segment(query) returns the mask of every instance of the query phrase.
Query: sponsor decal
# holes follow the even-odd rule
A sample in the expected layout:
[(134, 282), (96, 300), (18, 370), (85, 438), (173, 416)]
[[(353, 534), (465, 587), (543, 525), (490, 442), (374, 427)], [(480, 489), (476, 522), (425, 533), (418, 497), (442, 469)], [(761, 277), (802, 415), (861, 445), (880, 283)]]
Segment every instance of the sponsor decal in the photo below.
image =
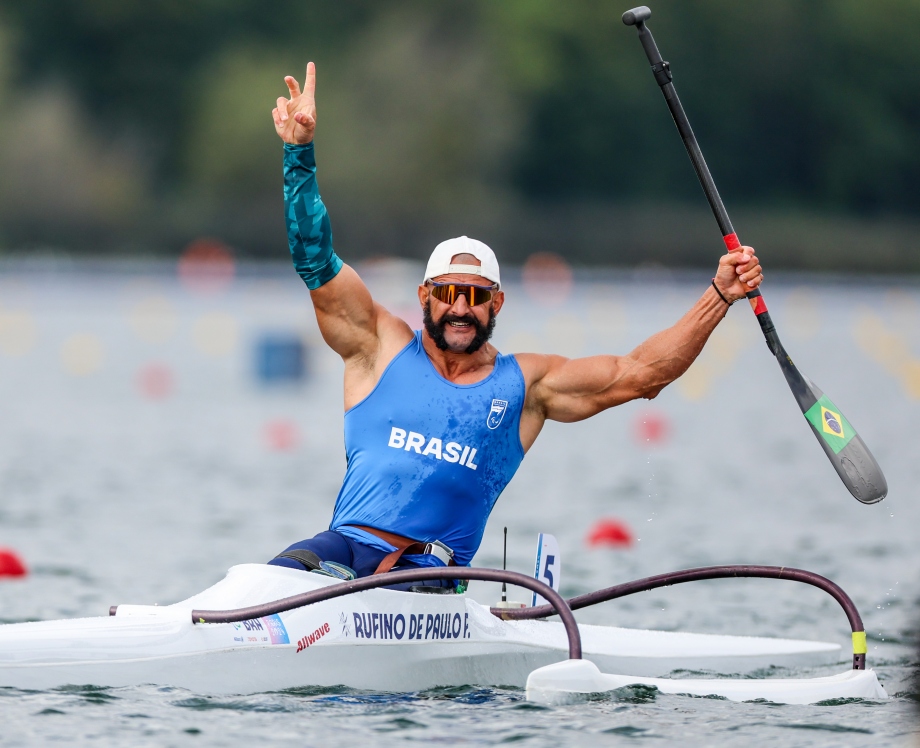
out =
[(438, 640), (470, 638), (471, 634), (469, 627), (468, 613), (417, 614), (367, 613), (355, 613), (353, 614), (354, 626), (354, 634), (356, 638), (387, 640)]
[(339, 617), (339, 621), (342, 626), (342, 632), (345, 637), (351, 637), (351, 628), (349, 622), (348, 616), (345, 612), (341, 612)]
[(234, 629), (241, 632), (249, 632), (249, 636), (234, 636), (234, 641), (263, 642), (274, 644), (289, 644), (289, 638), (285, 627), (278, 613), (273, 615), (257, 619), (252, 619), (233, 623)]
[(393, 426), (391, 432), (388, 443), (388, 447), (408, 451), (413, 451), (423, 456), (428, 456), (432, 459), (442, 460), (451, 463), (456, 463), (475, 471), (478, 466), (474, 461), (478, 450), (452, 441), (444, 444), (442, 439), (437, 437), (428, 438), (422, 434)]
[(497, 428), (501, 423), (508, 406), (508, 401), (497, 399), (493, 399), (489, 413), (487, 417), (487, 424), (488, 428), (493, 430)]
[(289, 644), (289, 637), (283, 622), (278, 614), (275, 614), (259, 619), (264, 622), (267, 628), (270, 639), (272, 644)]
[(306, 649), (317, 642), (321, 638), (330, 632), (330, 624), (326, 622), (309, 635), (305, 636), (298, 640), (296, 652), (298, 653)]
[(835, 406), (826, 396), (822, 396), (804, 415), (816, 430), (818, 434), (832, 450), (836, 455), (844, 448), (854, 436), (855, 432), (844, 416), (837, 410)]

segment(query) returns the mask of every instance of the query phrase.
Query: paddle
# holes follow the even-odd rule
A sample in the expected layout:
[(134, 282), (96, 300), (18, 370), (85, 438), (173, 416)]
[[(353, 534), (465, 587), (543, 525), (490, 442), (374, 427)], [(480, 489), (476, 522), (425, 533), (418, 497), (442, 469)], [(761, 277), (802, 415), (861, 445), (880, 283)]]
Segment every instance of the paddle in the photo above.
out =
[[(775, 356), (794, 396), (812, 430), (844, 484), (856, 499), (865, 504), (880, 502), (887, 494), (887, 482), (878, 464), (859, 435), (840, 411), (817, 386), (800, 373), (781, 344), (760, 290), (756, 289), (746, 294), (770, 349)], [(653, 74), (663, 94), (720, 229), (728, 252), (737, 251), (741, 246), (675, 90), (669, 63), (663, 60), (651, 33), (644, 22), (652, 15), (649, 7), (641, 6), (625, 12), (622, 17), (624, 24), (637, 27), (639, 39), (651, 65)]]

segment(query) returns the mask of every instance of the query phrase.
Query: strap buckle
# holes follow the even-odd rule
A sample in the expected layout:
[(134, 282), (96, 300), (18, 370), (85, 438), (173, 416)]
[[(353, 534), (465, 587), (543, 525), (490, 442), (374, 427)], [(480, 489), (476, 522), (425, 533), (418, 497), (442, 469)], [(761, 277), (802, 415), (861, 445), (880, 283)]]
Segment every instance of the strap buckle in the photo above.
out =
[(439, 559), (445, 566), (448, 566), (453, 558), (454, 554), (453, 550), (445, 544), (438, 540), (435, 540), (425, 546), (424, 554), (432, 555)]

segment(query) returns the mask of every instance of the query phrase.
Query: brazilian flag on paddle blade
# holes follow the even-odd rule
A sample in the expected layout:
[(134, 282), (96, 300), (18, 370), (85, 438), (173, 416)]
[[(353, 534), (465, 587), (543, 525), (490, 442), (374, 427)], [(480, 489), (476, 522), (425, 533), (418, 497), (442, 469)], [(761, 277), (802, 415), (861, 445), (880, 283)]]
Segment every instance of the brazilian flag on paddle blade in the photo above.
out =
[(823, 395), (804, 414), (805, 418), (811, 423), (817, 433), (837, 455), (851, 440), (856, 433), (854, 429), (827, 396)]

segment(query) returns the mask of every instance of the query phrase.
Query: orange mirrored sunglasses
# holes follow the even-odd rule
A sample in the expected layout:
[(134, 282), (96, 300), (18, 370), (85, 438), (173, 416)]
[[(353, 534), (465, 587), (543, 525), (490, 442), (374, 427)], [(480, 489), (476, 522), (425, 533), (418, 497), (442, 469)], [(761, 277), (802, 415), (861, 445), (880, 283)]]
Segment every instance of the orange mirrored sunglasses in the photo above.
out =
[(445, 284), (430, 282), (431, 296), (447, 304), (453, 305), (461, 294), (466, 296), (467, 303), (470, 307), (480, 305), (492, 300), (496, 287), (486, 287), (467, 284)]

